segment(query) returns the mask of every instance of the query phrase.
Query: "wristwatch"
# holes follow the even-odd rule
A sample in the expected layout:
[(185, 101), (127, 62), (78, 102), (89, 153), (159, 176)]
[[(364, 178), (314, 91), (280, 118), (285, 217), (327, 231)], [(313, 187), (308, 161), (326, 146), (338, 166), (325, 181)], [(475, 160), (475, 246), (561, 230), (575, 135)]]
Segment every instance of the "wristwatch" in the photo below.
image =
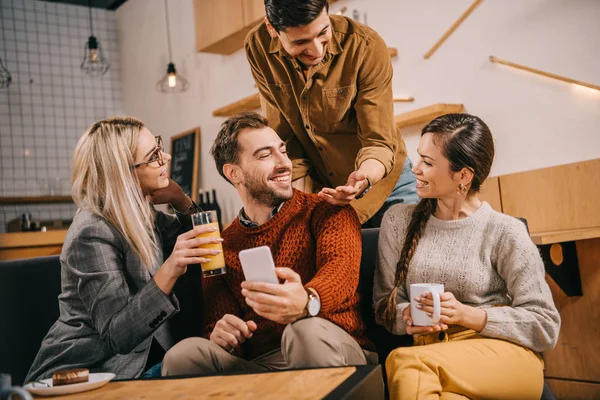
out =
[(320, 311), (321, 305), (319, 298), (314, 292), (314, 289), (312, 289), (308, 288), (307, 290), (306, 288), (308, 295), (308, 301), (306, 305), (306, 308), (308, 316), (311, 317), (317, 316)]
[(366, 178), (368, 185), (359, 195), (355, 196), (355, 199), (360, 199), (366, 195), (367, 193), (372, 187), (370, 179), (367, 176)]

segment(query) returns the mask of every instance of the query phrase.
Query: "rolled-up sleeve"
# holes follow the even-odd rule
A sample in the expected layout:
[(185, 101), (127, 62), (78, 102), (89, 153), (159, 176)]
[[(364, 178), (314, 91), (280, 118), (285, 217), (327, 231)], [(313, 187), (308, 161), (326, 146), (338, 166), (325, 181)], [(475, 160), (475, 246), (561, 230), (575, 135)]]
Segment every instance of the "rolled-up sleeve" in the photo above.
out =
[(398, 146), (398, 137), (399, 133), (394, 120), (392, 85), (393, 71), (387, 46), (381, 37), (375, 34), (365, 47), (364, 58), (359, 72), (357, 94), (356, 101), (354, 105), (358, 121), (359, 129), (358, 136), (362, 146), (355, 160), (355, 167), (357, 170), (366, 159), (376, 159), (384, 165), (387, 174), (394, 168), (395, 156)]

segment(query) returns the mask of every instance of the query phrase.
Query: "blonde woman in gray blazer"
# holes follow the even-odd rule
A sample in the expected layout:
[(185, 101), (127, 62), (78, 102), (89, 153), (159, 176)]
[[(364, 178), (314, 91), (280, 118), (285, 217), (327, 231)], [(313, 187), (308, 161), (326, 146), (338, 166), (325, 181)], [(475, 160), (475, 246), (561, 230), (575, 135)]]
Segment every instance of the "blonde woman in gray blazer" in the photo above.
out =
[[(194, 238), (199, 234), (210, 232), (208, 227), (192, 228), (189, 214), (195, 210), (195, 205), (167, 175), (167, 164), (171, 158), (163, 149), (161, 137), (154, 137), (141, 121), (126, 117), (114, 117), (94, 123), (81, 138), (75, 150), (72, 196), (79, 209), (68, 232), (60, 258), (61, 264), (62, 291), (59, 297), (60, 316), (45, 337), (26, 379), (30, 381), (50, 377), (55, 370), (84, 367), (92, 372), (112, 372), (119, 378), (136, 378), (161, 359), (163, 354), (174, 344), (169, 319), (179, 311), (179, 303), (172, 290), (179, 276), (186, 273), (187, 265), (208, 262), (205, 257), (216, 254), (213, 250), (199, 249), (199, 245), (214, 243), (221, 239)], [(176, 217), (155, 210), (153, 204), (170, 203), (178, 212)], [(172, 254), (163, 262), (163, 248), (172, 248)]]

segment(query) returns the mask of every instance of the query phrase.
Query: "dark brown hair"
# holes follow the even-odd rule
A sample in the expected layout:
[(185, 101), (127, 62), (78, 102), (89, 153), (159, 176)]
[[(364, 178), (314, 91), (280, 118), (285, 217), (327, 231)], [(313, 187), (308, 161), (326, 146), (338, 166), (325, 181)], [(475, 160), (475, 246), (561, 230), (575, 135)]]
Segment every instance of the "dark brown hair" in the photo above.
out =
[(210, 151), (215, 161), (218, 172), (224, 178), (229, 181), (222, 171), (225, 164), (237, 164), (239, 153), (238, 136), (241, 131), (248, 128), (260, 129), (268, 126), (267, 119), (255, 112), (245, 112), (233, 116), (229, 118), (222, 123), (221, 128)]
[(327, 0), (264, 0), (266, 16), (270, 24), (274, 27), (277, 32), (281, 32), (290, 27), (304, 26), (311, 23), (322, 13), (324, 9), (329, 10), (329, 5)]
[[(433, 120), (423, 128), (421, 136), (430, 132), (433, 136), (433, 140), (449, 163), (451, 172), (458, 172), (465, 168), (472, 170), (474, 175), (467, 195), (478, 192), (482, 183), (487, 177), (490, 171), (494, 156), (494, 145), (492, 135), (488, 127), (480, 118), (467, 114), (446, 114)], [(396, 268), (394, 286), (386, 302), (382, 302), (377, 311), (378, 315), (383, 319), (388, 326), (393, 326), (396, 320), (397, 290), (405, 281), (410, 263), (429, 218), (436, 211), (437, 199), (433, 198), (424, 198), (417, 205), (411, 217), (407, 230), (405, 239)]]

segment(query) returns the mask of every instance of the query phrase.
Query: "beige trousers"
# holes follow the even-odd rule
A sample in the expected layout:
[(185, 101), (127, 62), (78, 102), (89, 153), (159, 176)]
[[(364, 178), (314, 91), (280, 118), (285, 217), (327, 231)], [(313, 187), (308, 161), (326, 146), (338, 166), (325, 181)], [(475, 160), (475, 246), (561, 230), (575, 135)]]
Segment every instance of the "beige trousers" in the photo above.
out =
[(197, 337), (183, 340), (170, 349), (165, 356), (162, 365), (162, 376), (238, 372), (257, 372), (301, 368), (342, 366), (353, 365), (377, 364), (377, 354), (362, 349), (350, 335), (338, 326), (322, 318), (314, 317), (300, 320), (286, 326), (281, 339), (281, 348), (268, 353), (250, 361), (241, 358), (231, 354), (216, 344), (206, 339)]
[(398, 348), (391, 352), (386, 361), (386, 366), (390, 399), (414, 400), (431, 399), (510, 399), (521, 400), (532, 399), (539, 400), (543, 389), (543, 361), (538, 354), (526, 348), (507, 341), (482, 337), (472, 330), (461, 330), (447, 334), (441, 335), (437, 333), (415, 339), (415, 346)]

